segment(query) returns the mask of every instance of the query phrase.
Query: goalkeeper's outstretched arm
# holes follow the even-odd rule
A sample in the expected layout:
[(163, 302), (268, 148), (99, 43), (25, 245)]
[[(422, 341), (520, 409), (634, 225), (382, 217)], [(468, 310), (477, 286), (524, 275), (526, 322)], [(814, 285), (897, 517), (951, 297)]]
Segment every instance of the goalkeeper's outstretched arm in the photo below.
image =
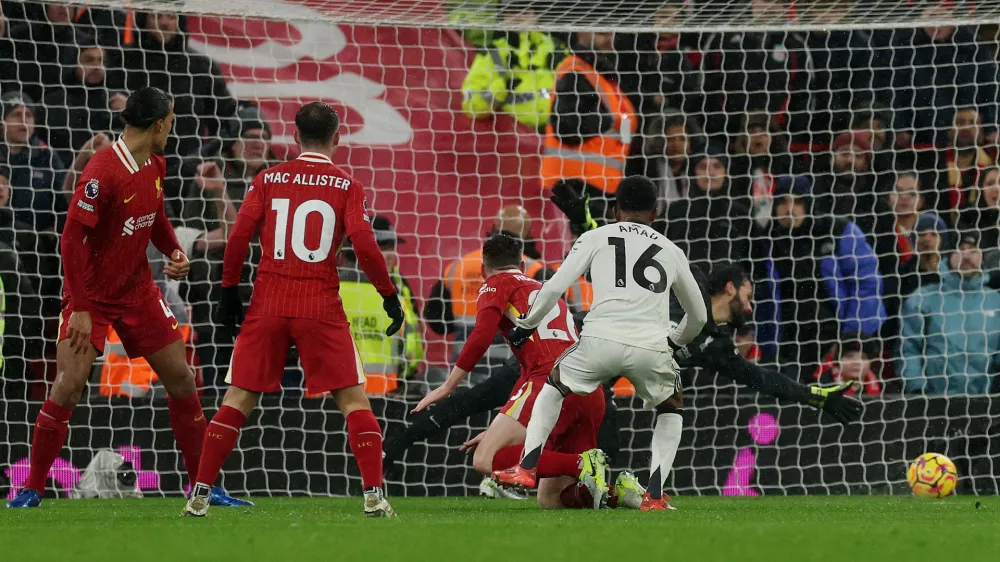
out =
[(860, 419), (864, 409), (861, 402), (844, 394), (851, 388), (849, 383), (829, 385), (803, 385), (773, 370), (767, 369), (735, 353), (735, 345), (730, 342), (732, 350), (716, 349), (709, 345), (701, 354), (706, 359), (705, 366), (712, 369), (719, 374), (759, 393), (824, 410), (845, 425)]

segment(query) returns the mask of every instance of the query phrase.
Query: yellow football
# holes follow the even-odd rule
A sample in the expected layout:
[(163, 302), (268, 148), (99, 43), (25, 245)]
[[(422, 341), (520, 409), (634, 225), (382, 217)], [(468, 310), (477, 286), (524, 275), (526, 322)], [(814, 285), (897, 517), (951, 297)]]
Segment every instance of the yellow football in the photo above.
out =
[(930, 498), (942, 498), (951, 495), (956, 488), (958, 477), (957, 468), (951, 459), (939, 453), (923, 453), (909, 465), (907, 479), (915, 497)]

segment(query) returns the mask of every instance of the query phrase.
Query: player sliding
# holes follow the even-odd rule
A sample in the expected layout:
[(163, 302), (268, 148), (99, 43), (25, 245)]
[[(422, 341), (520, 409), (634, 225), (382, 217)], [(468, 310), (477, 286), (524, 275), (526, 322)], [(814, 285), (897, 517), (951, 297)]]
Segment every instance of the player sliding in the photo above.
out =
[[(370, 517), (391, 517), (395, 515), (382, 490), (382, 433), (364, 390), (365, 375), (340, 298), (336, 256), (346, 235), (350, 238), (360, 266), (384, 299), (384, 309), (393, 321), (386, 333), (390, 336), (400, 329), (405, 319), (397, 293), (369, 222), (363, 186), (330, 161), (339, 143), (339, 119), (333, 108), (323, 103), (315, 102), (302, 106), (295, 116), (296, 138), (302, 152), (297, 159), (262, 171), (252, 182), (229, 239), (224, 256), (221, 308), (224, 323), (232, 330), (241, 323), (227, 380), (231, 384), (220, 408), (210, 422), (194, 491), (182, 514), (201, 517), (207, 514), (211, 488), (224, 462), (237, 444), (240, 429), (257, 403), (261, 393), (279, 391), (289, 346), (294, 343), (301, 359), (309, 393), (331, 392), (347, 422), (349, 445), (357, 461), (364, 486), (364, 514)], [(254, 285), (254, 293), (245, 318), (238, 285), (251, 238), (259, 228), (263, 254)]]
[[(96, 151), (77, 181), (60, 246), (65, 279), (57, 349), (57, 378), (36, 419), (28, 478), (23, 490), (6, 505), (10, 508), (31, 508), (40, 506), (48, 473), (67, 437), (69, 419), (85, 388), (94, 360), (104, 349), (109, 325), (118, 333), (129, 357), (144, 357), (166, 387), (171, 426), (192, 482), (198, 472), (206, 424), (178, 324), (153, 281), (145, 250), (150, 241), (171, 260), (165, 267), (166, 276), (181, 280), (191, 269), (164, 211), (163, 190), (166, 164), (163, 154), (174, 118), (171, 99), (158, 88), (141, 88), (129, 97), (121, 114), (127, 125), (121, 137), (111, 146)], [(249, 502), (228, 497), (220, 489), (212, 488), (205, 495), (213, 505), (254, 505)]]
[[(538, 502), (542, 508), (599, 508), (607, 494), (605, 476), (607, 466), (604, 453), (596, 448), (598, 431), (605, 412), (604, 392), (595, 386), (588, 394), (568, 397), (548, 439), (548, 447), (540, 453), (538, 464)], [(549, 312), (540, 320), (541, 326), (532, 337), (512, 350), (521, 364), (521, 377), (514, 386), (516, 390), (485, 432), (465, 445), (474, 449), (473, 467), (484, 475), (514, 466), (521, 457), (525, 435), (525, 428), (536, 400), (556, 362), (578, 340), (574, 323), (566, 303), (558, 295)], [(485, 280), (478, 293), (476, 323), (447, 381), (420, 401), (412, 412), (417, 412), (451, 395), (487, 350), (498, 330), (505, 338), (514, 326), (514, 320), (526, 311), (543, 285), (522, 273), (522, 242), (499, 232), (484, 242), (482, 273)], [(632, 501), (638, 507), (640, 493), (633, 498), (625, 497), (624, 502)], [(624, 495), (636, 489), (623, 489)]]
[[(543, 446), (557, 421), (566, 396), (573, 394), (588, 394), (616, 376), (628, 378), (647, 407), (655, 407), (658, 414), (654, 427), (649, 485), (642, 501), (641, 510), (668, 510), (669, 499), (663, 496), (663, 486), (679, 445), (682, 419), (678, 409), (669, 399), (676, 391), (677, 374), (672, 352), (694, 340), (707, 320), (707, 309), (686, 258), (678, 247), (649, 226), (656, 214), (656, 190), (650, 179), (634, 176), (622, 181), (616, 193), (616, 223), (585, 233), (577, 241), (558, 272), (543, 286), (526, 315), (508, 337), (515, 347), (528, 339), (548, 315), (559, 298), (576, 279), (590, 271), (595, 297), (578, 344), (561, 357), (538, 396), (527, 429), (523, 457), (519, 465), (493, 474), (503, 484), (533, 487)], [(669, 333), (670, 292), (672, 288), (686, 313), (673, 335)]]

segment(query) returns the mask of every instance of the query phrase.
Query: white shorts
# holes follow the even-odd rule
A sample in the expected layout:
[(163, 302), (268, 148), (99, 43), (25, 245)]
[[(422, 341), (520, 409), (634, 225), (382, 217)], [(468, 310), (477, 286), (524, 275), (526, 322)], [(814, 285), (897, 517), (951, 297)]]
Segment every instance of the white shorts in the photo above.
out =
[(677, 391), (678, 377), (678, 368), (670, 353), (654, 351), (594, 337), (583, 336), (579, 342), (569, 349), (557, 363), (560, 382), (576, 394), (587, 395), (617, 376), (622, 376), (631, 382), (647, 408), (654, 408), (673, 395)]

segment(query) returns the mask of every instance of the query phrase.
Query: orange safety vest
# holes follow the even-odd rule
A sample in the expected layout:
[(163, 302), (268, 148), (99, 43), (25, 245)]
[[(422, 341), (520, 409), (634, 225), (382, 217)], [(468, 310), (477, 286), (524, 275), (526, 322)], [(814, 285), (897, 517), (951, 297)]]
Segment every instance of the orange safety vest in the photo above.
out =
[[(569, 56), (556, 68), (556, 81), (570, 72), (577, 72), (590, 83), (598, 94), (606, 110), (614, 116), (613, 128), (589, 139), (578, 146), (566, 146), (559, 140), (551, 123), (547, 125), (541, 166), (542, 186), (548, 188), (560, 180), (574, 178), (579, 178), (609, 194), (614, 194), (623, 178), (627, 158), (629, 154), (632, 135), (636, 133), (638, 125), (634, 106), (618, 85), (604, 77), (591, 65), (577, 56)], [(554, 110), (557, 94), (552, 94), (550, 112)]]
[[(589, 311), (592, 305), (594, 296), (592, 283), (587, 280), (585, 276), (581, 276), (568, 288), (564, 296), (566, 303), (581, 311)], [(548, 265), (554, 271), (558, 271), (563, 262), (555, 262)]]
[[(479, 249), (469, 253), (446, 267), (443, 274), (443, 282), (450, 292), (452, 312), (456, 320), (465, 322), (470, 326), (474, 324), (478, 309), (477, 304), (480, 288), (484, 282), (481, 271), (483, 250)], [(533, 278), (545, 265), (540, 261), (524, 256), (525, 265), (525, 275)]]
[[(145, 394), (158, 379), (156, 374), (144, 358), (130, 359), (124, 351), (120, 338), (113, 328), (109, 327), (100, 381), (100, 394), (107, 397), (114, 396), (121, 396), (130, 397)], [(192, 329), (190, 325), (180, 325), (179, 329), (186, 345), (191, 342)]]

